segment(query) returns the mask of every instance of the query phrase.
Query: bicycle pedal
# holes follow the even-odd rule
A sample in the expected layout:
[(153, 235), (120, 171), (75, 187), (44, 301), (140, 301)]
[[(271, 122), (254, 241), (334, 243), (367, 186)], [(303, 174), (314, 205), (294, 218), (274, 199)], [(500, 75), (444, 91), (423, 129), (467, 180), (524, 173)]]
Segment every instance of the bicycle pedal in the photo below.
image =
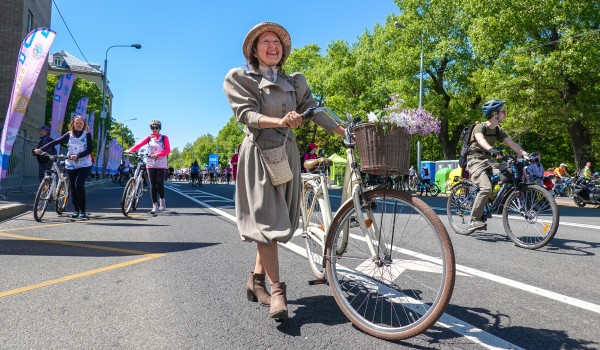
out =
[(308, 285), (316, 285), (327, 284), (326, 280), (325, 279), (321, 280), (317, 280), (319, 279), (315, 280), (310, 280), (308, 281)]

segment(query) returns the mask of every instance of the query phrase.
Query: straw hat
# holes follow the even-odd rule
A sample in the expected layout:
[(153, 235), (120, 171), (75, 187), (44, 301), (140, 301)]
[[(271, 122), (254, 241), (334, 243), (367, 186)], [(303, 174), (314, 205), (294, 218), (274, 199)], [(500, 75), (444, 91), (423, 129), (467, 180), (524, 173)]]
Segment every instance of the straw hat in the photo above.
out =
[(276, 23), (272, 22), (262, 22), (253, 27), (247, 34), (244, 40), (242, 49), (244, 55), (247, 60), (250, 60), (252, 53), (252, 46), (257, 37), (258, 37), (265, 32), (272, 32), (276, 34), (279, 38), (283, 46), (283, 50), (282, 61), (285, 61), (289, 55), (291, 50), (291, 39), (289, 34), (287, 30), (282, 26)]

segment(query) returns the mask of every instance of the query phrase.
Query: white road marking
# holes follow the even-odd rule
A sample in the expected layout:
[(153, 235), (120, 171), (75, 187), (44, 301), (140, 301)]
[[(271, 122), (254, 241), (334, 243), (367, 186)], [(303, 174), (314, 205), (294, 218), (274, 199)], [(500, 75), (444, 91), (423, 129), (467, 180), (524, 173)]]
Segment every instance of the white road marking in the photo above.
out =
[[(457, 264), (456, 266), (457, 272), (462, 272), (470, 275), (479, 277), (525, 291), (548, 298), (600, 314), (600, 305), (584, 301), (530, 285), (513, 280), (489, 273)], [(226, 217), (232, 221), (237, 223), (235, 216), (226, 213), (192, 197), (186, 195), (175, 189), (171, 189), (207, 208)], [(296, 230), (295, 235), (299, 235), (299, 230)], [(412, 252), (413, 255), (419, 255), (418, 253)], [(219, 196), (214, 195), (217, 197), (224, 198)]]

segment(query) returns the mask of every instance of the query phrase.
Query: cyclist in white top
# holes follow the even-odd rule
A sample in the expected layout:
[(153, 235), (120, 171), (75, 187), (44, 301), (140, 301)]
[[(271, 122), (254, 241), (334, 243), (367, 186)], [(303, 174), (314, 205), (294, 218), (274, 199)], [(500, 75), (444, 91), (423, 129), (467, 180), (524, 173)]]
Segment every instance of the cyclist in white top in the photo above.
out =
[(48, 150), (58, 144), (68, 142), (68, 151), (65, 163), (65, 167), (69, 180), (72, 193), (72, 202), (75, 210), (71, 217), (74, 218), (88, 218), (86, 210), (86, 202), (85, 181), (92, 166), (91, 154), (93, 149), (92, 140), (92, 136), (89, 132), (88, 126), (86, 120), (80, 115), (76, 114), (72, 119), (69, 127), (69, 131), (55, 140), (33, 151), (37, 154), (41, 154), (44, 150)]

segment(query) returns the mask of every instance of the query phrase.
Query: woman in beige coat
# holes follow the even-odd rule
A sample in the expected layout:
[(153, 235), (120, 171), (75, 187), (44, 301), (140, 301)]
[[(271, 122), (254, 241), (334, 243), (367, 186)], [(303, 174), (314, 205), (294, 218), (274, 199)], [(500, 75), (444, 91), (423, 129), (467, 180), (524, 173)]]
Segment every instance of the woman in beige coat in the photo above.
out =
[[(246, 35), (242, 49), (250, 70), (239, 68), (231, 69), (225, 77), (224, 89), (230, 105), (238, 120), (245, 125), (244, 131), (246, 135), (242, 143), (239, 159), (236, 187), (236, 213), (238, 230), (243, 241), (257, 243), (257, 253), (254, 270), (250, 275), (246, 285), (248, 299), (270, 306), (269, 316), (278, 320), (286, 319), (288, 315), (285, 283), (279, 280), (278, 242), (284, 243), (290, 240), (298, 226), (300, 209), (299, 204), (301, 180), (301, 166), (295, 136), (289, 129), (298, 128), (303, 122), (301, 113), (316, 105), (304, 76), (298, 72), (288, 76), (281, 69), (291, 50), (291, 39), (287, 30), (277, 23), (263, 22), (252, 28)], [(291, 181), (274, 187), (260, 159), (260, 151), (281, 146), (284, 142), (290, 166), (294, 176)], [(314, 121), (327, 130), (343, 136), (344, 130), (325, 115), (317, 114)], [(271, 293), (266, 290), (265, 273), (269, 280)]]

